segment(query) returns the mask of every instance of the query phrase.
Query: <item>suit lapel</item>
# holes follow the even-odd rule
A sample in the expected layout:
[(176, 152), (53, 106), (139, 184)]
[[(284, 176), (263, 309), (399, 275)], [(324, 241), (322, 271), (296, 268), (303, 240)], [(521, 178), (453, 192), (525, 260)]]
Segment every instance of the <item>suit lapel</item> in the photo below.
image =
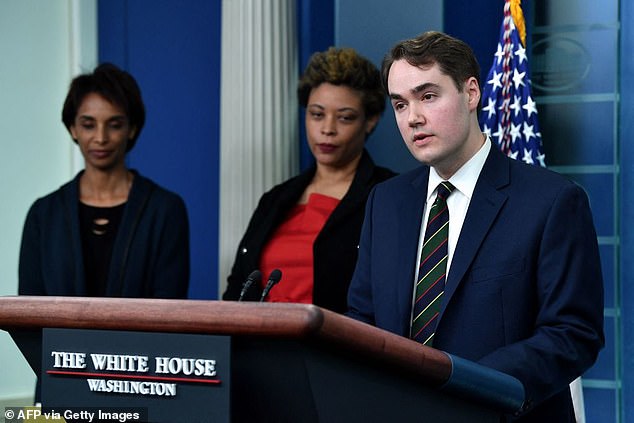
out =
[(80, 171), (71, 183), (62, 188), (62, 196), (65, 209), (65, 217), (68, 223), (70, 242), (69, 248), (74, 259), (74, 273), (75, 277), (72, 282), (74, 289), (72, 292), (81, 296), (87, 295), (87, 287), (85, 278), (85, 274), (79, 216), (79, 180), (84, 171)]
[(399, 212), (398, 237), (398, 246), (402, 249), (395, 279), (399, 284), (396, 291), (399, 316), (404, 316), (403, 320), (408, 326), (403, 329), (406, 337), (408, 333), (414, 289), (414, 272), (417, 260), (417, 251), (421, 225), (427, 192), (429, 173), (429, 167), (423, 167), (421, 172), (415, 173), (409, 184), (404, 187), (407, 191), (398, 207)]
[(440, 318), (450, 300), (466, 273), (497, 216), (507, 199), (507, 195), (498, 189), (509, 184), (509, 163), (507, 158), (493, 146), (486, 161), (479, 177), (463, 224), (447, 278), (444, 303)]
[[(346, 222), (346, 217), (355, 212), (360, 206), (364, 207), (368, 194), (371, 188), (370, 183), (374, 170), (374, 163), (368, 153), (364, 150), (356, 171), (352, 182), (348, 190), (335, 209), (334, 209), (324, 225), (323, 230), (328, 231), (331, 226), (342, 222)], [(303, 191), (310, 181), (306, 181), (302, 189)]]
[[(116, 297), (120, 297), (124, 295), (124, 282), (128, 268), (128, 262), (131, 247), (134, 237), (138, 235), (137, 230), (142, 216), (145, 211), (151, 195), (154, 189), (154, 185), (134, 170), (134, 177), (132, 185), (123, 213), (120, 224), (113, 246), (107, 281), (106, 292), (107, 296)], [(145, 281), (135, 281), (135, 283), (141, 284)], [(143, 286), (140, 291), (145, 292)]]

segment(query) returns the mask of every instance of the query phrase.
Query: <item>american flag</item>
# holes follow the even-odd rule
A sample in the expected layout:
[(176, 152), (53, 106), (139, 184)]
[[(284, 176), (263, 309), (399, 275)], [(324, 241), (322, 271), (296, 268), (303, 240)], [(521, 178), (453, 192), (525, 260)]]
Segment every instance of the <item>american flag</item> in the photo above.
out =
[(524, 18), (518, 0), (505, 0), (504, 17), (500, 32), (500, 38), (494, 60), (483, 89), (481, 117), (482, 129), (499, 147), (505, 154), (514, 159), (522, 160), (527, 163), (545, 166), (545, 156), (542, 151), (542, 140), (538, 125), (536, 104), (531, 94), (529, 71), (525, 46)]

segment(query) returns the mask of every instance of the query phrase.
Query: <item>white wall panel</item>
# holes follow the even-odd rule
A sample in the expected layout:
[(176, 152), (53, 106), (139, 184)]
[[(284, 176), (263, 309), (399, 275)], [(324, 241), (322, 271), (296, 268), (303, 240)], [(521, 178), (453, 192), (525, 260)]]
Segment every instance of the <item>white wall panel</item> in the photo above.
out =
[[(23, 222), (29, 207), (36, 198), (46, 194), (70, 179), (81, 165), (74, 156), (75, 147), (61, 121), (61, 109), (71, 78), (81, 69), (88, 69), (96, 64), (96, 2), (72, 0), (1, 0), (0, 5), (0, 143), (2, 147), (0, 157), (0, 287), (0, 295), (16, 295), (18, 283), (17, 278), (18, 258)], [(12, 405), (11, 400), (33, 396), (35, 376), (7, 333), (0, 331), (0, 403)]]

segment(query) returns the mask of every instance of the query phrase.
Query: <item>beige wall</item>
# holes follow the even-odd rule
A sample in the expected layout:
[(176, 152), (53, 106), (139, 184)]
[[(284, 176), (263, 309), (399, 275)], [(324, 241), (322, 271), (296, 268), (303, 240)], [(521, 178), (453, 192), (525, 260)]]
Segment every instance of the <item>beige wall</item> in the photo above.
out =
[[(34, 199), (51, 191), (72, 177), (79, 165), (75, 149), (61, 121), (61, 108), (71, 77), (81, 69), (93, 67), (96, 62), (96, 0), (0, 0), (0, 199), (0, 295), (15, 295), (17, 291), (17, 277), (18, 257), (22, 226), (27, 210)], [(0, 402), (11, 406), (11, 401), (30, 397), (33, 393), (35, 376), (6, 332), (0, 330)]]

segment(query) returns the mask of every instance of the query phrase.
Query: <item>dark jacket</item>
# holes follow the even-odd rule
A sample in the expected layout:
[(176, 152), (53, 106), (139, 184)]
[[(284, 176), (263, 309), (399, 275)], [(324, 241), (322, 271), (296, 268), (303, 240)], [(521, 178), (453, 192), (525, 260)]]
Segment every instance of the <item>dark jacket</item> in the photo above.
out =
[[(350, 188), (328, 219), (313, 244), (314, 270), (313, 304), (341, 313), (345, 312), (347, 308), (346, 296), (357, 258), (359, 237), (364, 216), (365, 203), (371, 189), (374, 185), (395, 175), (391, 170), (376, 166), (367, 152), (364, 151)], [(313, 165), (311, 169), (276, 186), (262, 196), (240, 243), (223, 298), (225, 300), (238, 300), (243, 283), (252, 271), (259, 268), (260, 255), (264, 247), (275, 230), (284, 220), (289, 212), (296, 204), (315, 174), (316, 169)], [(245, 295), (244, 300), (259, 300), (261, 293), (261, 287), (254, 284)]]
[[(603, 320), (603, 285), (597, 237), (587, 197), (582, 188), (553, 172), (510, 159), (493, 146), (480, 174), (471, 199), (448, 272), (433, 347), (451, 354), (479, 363), (515, 377), (523, 383), (526, 395), (521, 422), (574, 422), (569, 383), (593, 365), (604, 343)], [(378, 185), (368, 198), (365, 223), (362, 231), (358, 263), (349, 291), (349, 316), (402, 336), (408, 336), (411, 317), (413, 283), (421, 220), (427, 194), (429, 167), (421, 167)]]
[[(186, 206), (179, 196), (160, 187), (150, 180), (135, 172), (135, 176), (113, 247), (106, 289), (107, 297), (186, 298), (189, 280), (189, 230)], [(28, 213), (24, 227), (20, 253), (19, 276), (19, 295), (85, 296), (87, 292), (85, 280), (79, 218), (79, 184), (80, 172), (74, 179), (56, 191), (35, 201)]]

